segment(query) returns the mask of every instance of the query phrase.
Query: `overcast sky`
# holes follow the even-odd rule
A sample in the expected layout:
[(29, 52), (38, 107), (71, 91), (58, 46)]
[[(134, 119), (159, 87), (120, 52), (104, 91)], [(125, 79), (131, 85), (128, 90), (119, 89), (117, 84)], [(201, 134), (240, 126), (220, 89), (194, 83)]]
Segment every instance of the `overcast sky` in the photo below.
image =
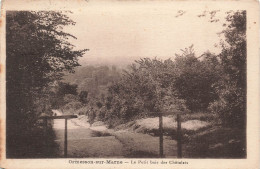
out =
[(77, 37), (77, 40), (71, 40), (78, 50), (86, 48), (90, 50), (79, 60), (82, 65), (104, 64), (113, 65), (126, 65), (141, 57), (155, 57), (163, 59), (173, 58), (176, 53), (180, 53), (180, 50), (193, 44), (197, 56), (208, 50), (215, 53), (219, 53), (220, 49), (214, 46), (218, 44), (220, 39), (217, 34), (223, 29), (222, 25), (224, 20), (224, 11), (219, 12), (218, 17), (221, 22), (209, 22), (209, 17), (198, 17), (198, 15), (203, 13), (204, 9), (192, 10), (186, 10), (182, 16), (176, 17), (181, 8), (172, 6), (166, 3), (155, 4), (157, 3), (141, 4), (136, 3), (124, 4), (120, 3), (108, 6), (104, 3), (103, 5), (90, 5), (80, 9), (73, 11), (73, 14), (69, 14), (70, 18), (76, 22), (75, 26), (66, 27), (65, 31), (69, 32)]

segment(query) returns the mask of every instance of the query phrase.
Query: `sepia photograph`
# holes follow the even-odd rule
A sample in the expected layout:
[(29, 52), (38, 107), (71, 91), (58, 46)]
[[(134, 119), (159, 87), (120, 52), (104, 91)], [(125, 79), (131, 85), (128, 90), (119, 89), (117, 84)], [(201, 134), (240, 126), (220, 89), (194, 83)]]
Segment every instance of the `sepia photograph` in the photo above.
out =
[[(82, 159), (104, 159), (105, 164), (119, 164), (125, 159), (141, 159), (129, 163), (145, 164), (147, 159), (239, 159), (244, 160), (248, 158), (248, 114), (254, 111), (249, 112), (248, 89), (248, 51), (249, 11), (243, 8), (235, 9), (202, 7), (196, 9), (170, 5), (167, 1), (110, 1), (97, 4), (87, 1), (87, 5), (78, 8), (40, 9), (6, 9), (5, 14), (5, 113), (5, 159), (72, 159), (66, 161), (72, 164)], [(153, 160), (146, 162), (153, 165)]]

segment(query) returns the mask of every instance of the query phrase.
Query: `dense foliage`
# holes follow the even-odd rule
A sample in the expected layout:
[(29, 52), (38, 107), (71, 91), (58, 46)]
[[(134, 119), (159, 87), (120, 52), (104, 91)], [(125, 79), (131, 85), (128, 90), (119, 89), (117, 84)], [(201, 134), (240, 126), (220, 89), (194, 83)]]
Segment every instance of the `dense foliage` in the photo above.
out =
[(207, 52), (200, 56), (196, 56), (192, 46), (183, 50), (181, 54), (176, 54), (175, 60), (169, 59), (164, 61), (157, 59), (153, 59), (145, 58), (138, 60), (125, 71), (121, 79), (110, 87), (108, 95), (103, 104), (106, 106), (106, 114), (103, 119), (113, 126), (130, 120), (136, 118), (155, 115), (159, 113), (170, 113), (174, 114), (178, 112), (187, 113), (194, 113), (198, 112), (211, 113), (218, 115), (220, 122), (224, 125), (232, 127), (245, 128), (246, 116), (246, 15), (245, 11), (231, 12), (227, 13), (225, 28), (221, 33), (224, 37), (220, 44), (222, 48), (221, 53), (217, 55)]
[(222, 47), (222, 51), (219, 56), (221, 60), (222, 72), (223, 72), (221, 80), (216, 84), (216, 91), (219, 97), (219, 99), (210, 106), (211, 109), (219, 114), (222, 120), (225, 125), (234, 126), (242, 128), (245, 128), (246, 118), (246, 58), (247, 54), (246, 41), (246, 11), (239, 11), (237, 12), (229, 12), (226, 19), (229, 23), (226, 28), (222, 33), (225, 37), (225, 41), (221, 42)]
[(163, 61), (156, 59), (152, 59), (146, 58), (138, 60), (125, 71), (120, 81), (110, 87), (109, 92), (110, 95), (107, 100), (107, 114), (105, 120), (115, 119), (115, 121), (122, 122), (128, 121), (135, 118), (149, 116), (158, 116), (158, 113), (169, 114), (198, 112), (206, 110), (210, 102), (218, 98), (213, 85), (220, 77), (218, 70), (219, 62), (214, 55), (207, 53), (205, 55), (205, 59), (199, 60), (195, 55), (191, 45), (191, 47), (184, 50), (182, 54), (176, 56), (175, 60), (170, 59)]
[(33, 147), (37, 139), (44, 140), (38, 137), (43, 135), (37, 123), (37, 119), (41, 113), (49, 113), (51, 105), (50, 101), (51, 95), (50, 87), (53, 82), (61, 78), (64, 71), (68, 71), (73, 72), (74, 67), (79, 66), (78, 61), (78, 57), (82, 56), (86, 50), (73, 50), (73, 45), (69, 43), (68, 38), (75, 38), (74, 36), (63, 31), (63, 27), (67, 25), (72, 25), (76, 24), (63, 13), (50, 11), (46, 12), (42, 11), (8, 11), (6, 14), (6, 51), (7, 57), (6, 61), (7, 69), (7, 76), (6, 80), (7, 84), (7, 141), (7, 156), (10, 157), (30, 156), (26, 150), (30, 144), (32, 151), (37, 151), (31, 154), (40, 153), (38, 148)]

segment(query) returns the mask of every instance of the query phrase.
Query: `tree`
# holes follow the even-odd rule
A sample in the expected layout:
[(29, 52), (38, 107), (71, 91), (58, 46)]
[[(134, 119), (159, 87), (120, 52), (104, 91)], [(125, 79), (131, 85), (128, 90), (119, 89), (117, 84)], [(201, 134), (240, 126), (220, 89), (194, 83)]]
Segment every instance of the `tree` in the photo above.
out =
[(213, 84), (220, 79), (218, 68), (219, 63), (215, 55), (208, 52), (203, 54), (201, 61), (196, 57), (192, 46), (184, 50), (182, 50), (182, 55), (176, 54), (175, 63), (174, 61), (175, 67), (175, 76), (172, 83), (174, 87), (174, 90), (178, 90), (178, 96), (182, 99), (186, 100), (186, 104), (189, 109), (194, 112), (199, 111), (205, 111), (207, 108), (210, 102), (214, 101), (218, 97), (214, 89)]
[(216, 89), (219, 96), (219, 100), (211, 104), (211, 108), (218, 112), (223, 122), (223, 124), (234, 127), (245, 128), (246, 122), (246, 58), (247, 54), (246, 41), (246, 11), (239, 11), (235, 12), (229, 11), (226, 19), (228, 23), (222, 33), (226, 39), (221, 43), (222, 51), (219, 55), (223, 69), (223, 73), (222, 80), (216, 84)]
[(75, 38), (74, 36), (63, 31), (63, 27), (67, 25), (74, 25), (75, 23), (64, 14), (60, 12), (48, 11), (8, 11), (6, 14), (6, 51), (7, 57), (6, 61), (7, 69), (6, 83), (7, 89), (7, 157), (18, 157), (23, 154), (27, 155), (21, 147), (32, 145), (27, 137), (34, 134), (37, 118), (41, 112), (36, 112), (37, 105), (37, 101), (49, 94), (48, 86), (55, 80), (59, 80), (65, 71), (73, 72), (74, 67), (79, 66), (78, 61), (78, 57), (82, 56), (86, 50), (73, 50), (73, 45), (69, 42), (68, 38)]
[(109, 118), (118, 118), (122, 120), (122, 122), (131, 120), (135, 118), (147, 116), (153, 116), (157, 115), (161, 113), (172, 113), (183, 112), (187, 110), (185, 105), (185, 101), (176, 97), (177, 96), (175, 90), (173, 90), (172, 81), (175, 74), (172, 74), (174, 67), (172, 60), (161, 61), (155, 58), (156, 59), (142, 58), (144, 59), (137, 60), (136, 63), (131, 65), (127, 71), (126, 69), (120, 81), (111, 86), (109, 92), (111, 96), (110, 101), (106, 104), (111, 113)]

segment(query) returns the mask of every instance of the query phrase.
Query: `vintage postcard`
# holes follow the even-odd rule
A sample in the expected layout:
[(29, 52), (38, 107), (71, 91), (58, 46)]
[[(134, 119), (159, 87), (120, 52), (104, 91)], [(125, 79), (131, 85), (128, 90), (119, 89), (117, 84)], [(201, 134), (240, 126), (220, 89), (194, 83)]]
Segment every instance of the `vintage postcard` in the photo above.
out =
[(224, 169), (259, 169), (259, 95), (259, 3), (254, 0), (223, 1), (146, 0), (42, 0), (35, 1), (21, 0), (6, 0), (1, 2), (1, 22), (0, 61), (1, 65), (0, 106), (1, 110), (0, 123), (1, 134), (0, 168), (11, 169), (26, 169), (125, 168), (157, 168)]

